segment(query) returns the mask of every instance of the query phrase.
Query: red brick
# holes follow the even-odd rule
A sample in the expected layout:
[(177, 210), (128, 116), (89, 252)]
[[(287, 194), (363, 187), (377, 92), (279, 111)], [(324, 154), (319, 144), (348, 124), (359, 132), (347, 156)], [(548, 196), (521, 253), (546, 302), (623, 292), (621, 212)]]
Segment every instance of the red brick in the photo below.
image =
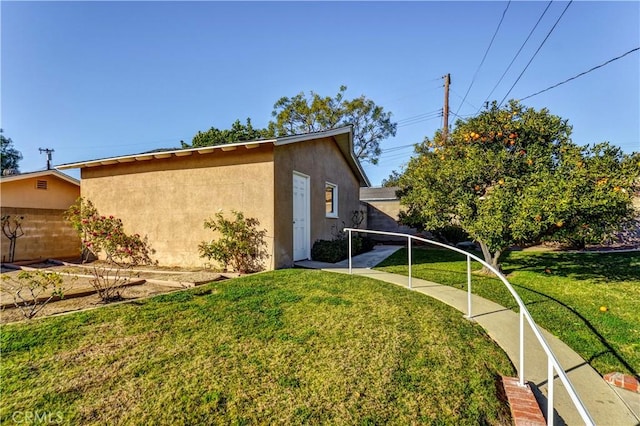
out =
[(613, 385), (633, 392), (640, 393), (640, 382), (635, 377), (617, 372), (609, 373), (604, 376), (605, 381)]
[(517, 426), (540, 426), (546, 424), (544, 417), (529, 385), (519, 386), (517, 378), (502, 377), (503, 385), (509, 404), (514, 424)]

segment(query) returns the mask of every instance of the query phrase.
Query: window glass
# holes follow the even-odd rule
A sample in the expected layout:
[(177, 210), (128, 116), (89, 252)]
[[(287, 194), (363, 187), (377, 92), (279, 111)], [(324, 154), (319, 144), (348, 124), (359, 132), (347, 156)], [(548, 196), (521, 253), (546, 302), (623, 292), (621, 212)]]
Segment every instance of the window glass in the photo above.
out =
[(325, 211), (327, 217), (337, 217), (337, 186), (330, 183), (326, 183), (325, 188)]

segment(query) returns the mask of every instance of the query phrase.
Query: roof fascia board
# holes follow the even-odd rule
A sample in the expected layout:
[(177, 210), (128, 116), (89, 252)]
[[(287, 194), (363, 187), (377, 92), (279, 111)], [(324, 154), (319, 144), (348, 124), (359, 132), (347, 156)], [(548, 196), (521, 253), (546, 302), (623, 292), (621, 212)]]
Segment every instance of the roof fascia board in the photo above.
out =
[(335, 136), (343, 134), (351, 133), (351, 127), (350, 126), (346, 127), (341, 127), (318, 132), (287, 136), (275, 139), (275, 145), (277, 146), (300, 142), (308, 140), (317, 139)]
[(151, 159), (159, 155), (163, 158), (167, 158), (173, 155), (180, 156), (184, 156), (196, 153), (208, 153), (217, 150), (222, 150), (223, 146), (227, 150), (243, 146), (247, 146), (248, 150), (261, 145), (270, 143), (275, 144), (276, 139), (266, 139), (268, 140), (246, 141), (229, 144), (175, 150), (167, 151), (161, 151), (149, 153), (142, 153), (92, 160), (74, 163), (69, 163), (56, 166), (59, 169), (69, 169), (104, 165), (104, 163), (113, 164), (118, 163), (131, 162), (140, 159)]
[(59, 171), (55, 169), (46, 170), (35, 172), (28, 172), (14, 175), (4, 176), (1, 178), (0, 182), (8, 182), (26, 179), (31, 178), (36, 178), (51, 175), (55, 176), (76, 186), (80, 186), (80, 181)]

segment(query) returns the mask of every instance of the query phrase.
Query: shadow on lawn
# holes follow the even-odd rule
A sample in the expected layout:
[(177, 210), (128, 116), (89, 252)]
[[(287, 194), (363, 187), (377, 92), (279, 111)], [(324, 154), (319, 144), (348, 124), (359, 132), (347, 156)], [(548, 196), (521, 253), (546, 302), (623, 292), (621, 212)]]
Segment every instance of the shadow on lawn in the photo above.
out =
[[(516, 271), (529, 271), (544, 274), (544, 269), (549, 268), (555, 276), (563, 276), (578, 280), (587, 279), (601, 283), (606, 283), (613, 281), (636, 280), (640, 279), (640, 269), (631, 265), (640, 259), (640, 252), (629, 252), (627, 253), (539, 253), (523, 255), (511, 253), (505, 254), (503, 273), (507, 275)], [(638, 372), (609, 343), (590, 321), (574, 308), (559, 300), (544, 293), (522, 285), (511, 282), (514, 288), (524, 290), (539, 297), (534, 299), (523, 300), (526, 306), (549, 302), (557, 304), (582, 322), (590, 332), (606, 349), (593, 354), (586, 360), (590, 365), (597, 358), (610, 354), (622, 365), (637, 378), (640, 379)], [(431, 270), (435, 273), (443, 273), (443, 269), (429, 268), (424, 265), (431, 263), (448, 263), (459, 262), (463, 260), (463, 255), (436, 249), (415, 250), (414, 261), (415, 265), (421, 264), (424, 272)], [(402, 255), (391, 257), (378, 266), (399, 266), (406, 265), (406, 258)], [(466, 272), (453, 269), (445, 272), (452, 275), (460, 276), (460, 282), (466, 282)], [(505, 307), (513, 310), (517, 309), (517, 304), (512, 303)], [(494, 278), (484, 276), (480, 279), (494, 280)]]
[(510, 251), (505, 256), (503, 262), (503, 270), (506, 275), (516, 271), (522, 271), (543, 272), (544, 268), (549, 268), (554, 275), (582, 280), (587, 279), (600, 283), (615, 281), (640, 280), (640, 252), (610, 253), (539, 253), (522, 256)]
[[(583, 323), (606, 349), (590, 356), (586, 361), (590, 366), (596, 358), (609, 354), (610, 354), (622, 365), (637, 378), (640, 380), (640, 375), (634, 369), (608, 342), (593, 325), (589, 320), (572, 307), (555, 298), (525, 286), (511, 283), (514, 287), (523, 289), (536, 294), (554, 302), (569, 311)], [(533, 303), (540, 303), (540, 301), (534, 301)], [(530, 305), (531, 303), (525, 303), (525, 305)]]

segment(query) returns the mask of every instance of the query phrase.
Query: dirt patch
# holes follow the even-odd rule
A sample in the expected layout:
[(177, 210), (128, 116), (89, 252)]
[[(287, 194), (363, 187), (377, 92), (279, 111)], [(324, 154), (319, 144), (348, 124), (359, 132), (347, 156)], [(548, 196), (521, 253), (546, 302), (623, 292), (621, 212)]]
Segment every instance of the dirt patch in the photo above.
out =
[[(106, 267), (100, 263), (84, 265), (79, 265), (54, 261), (41, 262), (22, 265), (2, 265), (2, 276), (7, 278), (0, 281), (0, 324), (24, 320), (24, 316), (20, 309), (15, 307), (12, 286), (21, 270), (41, 270), (60, 273), (63, 278), (63, 284), (65, 297), (51, 301), (38, 313), (37, 317), (49, 316), (103, 306), (106, 306), (95, 293), (91, 283), (92, 272), (95, 267)], [(201, 270), (186, 268), (165, 268), (145, 265), (144, 269), (136, 269), (127, 271), (128, 283), (121, 293), (123, 301), (138, 299), (152, 296), (232, 277), (232, 275), (216, 273), (210, 270)], [(41, 297), (47, 297), (51, 294), (43, 293)]]

